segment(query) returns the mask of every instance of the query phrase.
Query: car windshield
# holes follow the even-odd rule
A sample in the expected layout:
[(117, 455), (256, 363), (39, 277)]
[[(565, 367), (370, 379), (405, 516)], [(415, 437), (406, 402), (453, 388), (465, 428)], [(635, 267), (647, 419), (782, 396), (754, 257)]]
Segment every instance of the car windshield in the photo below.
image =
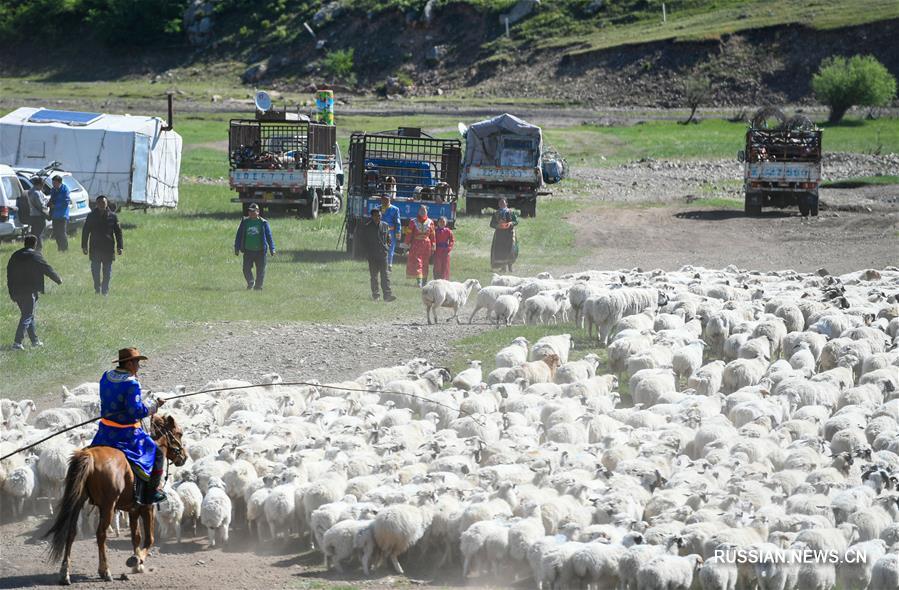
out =
[(63, 176), (62, 179), (64, 185), (68, 187), (71, 192), (79, 191), (83, 190), (83, 186), (72, 176)]
[(2, 184), (2, 193), (8, 200), (14, 203), (21, 194), (21, 186), (16, 176), (5, 175), (0, 177), (0, 184)]

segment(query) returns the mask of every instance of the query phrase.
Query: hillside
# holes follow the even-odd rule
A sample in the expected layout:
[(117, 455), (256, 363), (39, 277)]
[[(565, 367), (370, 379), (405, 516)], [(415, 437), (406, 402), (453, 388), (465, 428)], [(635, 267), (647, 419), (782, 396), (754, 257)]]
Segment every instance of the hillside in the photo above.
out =
[[(701, 73), (713, 82), (713, 103), (719, 106), (813, 102), (808, 81), (822, 59), (833, 54), (872, 54), (899, 76), (899, 46), (893, 41), (899, 30), (899, 2), (882, 0), (847, 3), (838, 0), (782, 1), (678, 0), (666, 3), (666, 22), (662, 23), (661, 2), (654, 0), (519, 0), (344, 0), (327, 3), (289, 0), (254, 3), (243, 0), (146, 1), (135, 15), (120, 11), (126, 0), (108, 0), (109, 15), (80, 1), (44, 0), (12, 8), (0, 3), (0, 41), (12, 49), (0, 57), (0, 76), (46, 82), (128, 81), (157, 83), (189, 93), (208, 88), (207, 95), (242, 96), (255, 85), (283, 91), (302, 91), (314, 84), (337, 83), (345, 93), (444, 96), (466, 101), (500, 97), (590, 106), (679, 106), (684, 78)], [(47, 30), (70, 30), (55, 20), (82, 23), (77, 35), (63, 34), (62, 39), (78, 38), (79, 51), (71, 51), (70, 43), (33, 43), (33, 37), (17, 35), (34, 9), (50, 6)], [(159, 3), (161, 19), (148, 9)], [(506, 37), (503, 16), (512, 20)]]

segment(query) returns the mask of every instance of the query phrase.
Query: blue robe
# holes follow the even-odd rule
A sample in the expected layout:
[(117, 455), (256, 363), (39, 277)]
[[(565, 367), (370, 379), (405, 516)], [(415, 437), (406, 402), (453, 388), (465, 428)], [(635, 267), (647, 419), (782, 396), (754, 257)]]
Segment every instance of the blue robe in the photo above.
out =
[[(100, 381), (101, 414), (106, 419), (122, 425), (132, 424), (149, 415), (150, 411), (141, 399), (141, 389), (137, 378), (129, 373), (113, 369), (104, 373)], [(106, 446), (116, 448), (124, 453), (128, 461), (138, 468), (138, 475), (147, 480), (152, 469), (157, 448), (156, 444), (148, 434), (141, 429), (130, 426), (122, 428), (106, 425), (101, 422), (97, 433), (90, 446)]]

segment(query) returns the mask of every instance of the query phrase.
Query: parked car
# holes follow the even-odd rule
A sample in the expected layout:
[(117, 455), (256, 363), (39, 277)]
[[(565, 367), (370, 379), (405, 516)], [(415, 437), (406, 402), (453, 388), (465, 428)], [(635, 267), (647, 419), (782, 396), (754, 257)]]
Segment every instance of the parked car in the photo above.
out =
[[(57, 175), (61, 176), (63, 184), (69, 188), (70, 194), (70, 201), (68, 231), (70, 235), (76, 234), (79, 228), (82, 227), (90, 211), (90, 198), (87, 190), (72, 174), (57, 167), (49, 166), (43, 169), (23, 168), (16, 168), (15, 172), (22, 186), (22, 190), (27, 191), (31, 189), (32, 185), (31, 179), (36, 175), (44, 179), (44, 192), (49, 195), (52, 178)], [(45, 231), (45, 235), (49, 235), (52, 230), (49, 224)]]
[(22, 189), (15, 172), (10, 166), (0, 165), (0, 240), (13, 240), (22, 234), (23, 229), (17, 218), (16, 202), (21, 193)]

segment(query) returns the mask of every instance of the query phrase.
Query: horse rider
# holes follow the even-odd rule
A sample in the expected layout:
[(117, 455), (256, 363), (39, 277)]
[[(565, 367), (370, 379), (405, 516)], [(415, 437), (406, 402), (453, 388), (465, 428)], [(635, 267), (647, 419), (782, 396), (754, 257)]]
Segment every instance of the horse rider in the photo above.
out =
[(140, 361), (148, 359), (135, 348), (119, 349), (116, 368), (105, 372), (100, 381), (101, 415), (99, 429), (90, 446), (111, 446), (124, 453), (135, 475), (135, 503), (142, 505), (150, 505), (165, 500), (166, 496), (159, 488), (163, 471), (164, 455), (150, 436), (142, 430), (139, 420), (156, 413), (165, 401), (159, 397), (145, 403), (141, 396), (141, 387), (137, 377)]

